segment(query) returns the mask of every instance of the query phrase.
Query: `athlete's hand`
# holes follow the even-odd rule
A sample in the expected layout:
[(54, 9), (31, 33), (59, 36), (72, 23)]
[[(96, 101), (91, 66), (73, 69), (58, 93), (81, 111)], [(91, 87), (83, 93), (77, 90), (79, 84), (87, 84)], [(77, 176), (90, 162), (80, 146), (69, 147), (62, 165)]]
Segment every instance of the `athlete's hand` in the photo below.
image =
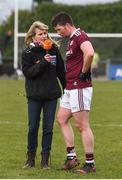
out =
[(87, 81), (87, 82), (91, 81), (91, 72), (89, 72), (83, 73), (83, 72), (79, 74), (79, 79), (83, 81)]

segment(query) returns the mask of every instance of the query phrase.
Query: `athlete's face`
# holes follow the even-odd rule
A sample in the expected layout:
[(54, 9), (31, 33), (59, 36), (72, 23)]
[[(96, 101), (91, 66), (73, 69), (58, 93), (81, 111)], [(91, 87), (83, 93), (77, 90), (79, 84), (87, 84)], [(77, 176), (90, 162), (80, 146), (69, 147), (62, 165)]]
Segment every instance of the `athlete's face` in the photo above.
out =
[(69, 37), (70, 35), (69, 29), (67, 24), (65, 25), (58, 25), (54, 28), (57, 32), (57, 33), (63, 37)]

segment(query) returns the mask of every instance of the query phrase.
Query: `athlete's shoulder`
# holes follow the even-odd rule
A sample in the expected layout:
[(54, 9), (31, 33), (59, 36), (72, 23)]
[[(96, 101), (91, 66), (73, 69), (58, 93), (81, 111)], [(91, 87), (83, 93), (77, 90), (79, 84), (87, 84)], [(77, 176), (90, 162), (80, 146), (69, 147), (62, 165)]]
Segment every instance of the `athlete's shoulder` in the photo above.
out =
[(79, 28), (78, 28), (75, 33), (75, 35), (74, 33), (75, 37), (83, 36), (87, 36), (88, 37), (86, 32), (83, 30)]
[(78, 28), (76, 32), (75, 33), (74, 40), (76, 41), (80, 44), (84, 42), (85, 41), (90, 41), (90, 40), (86, 32), (83, 30), (79, 28), (79, 30)]
[(78, 28), (74, 34), (75, 37), (77, 37), (81, 36), (82, 32), (80, 28)]

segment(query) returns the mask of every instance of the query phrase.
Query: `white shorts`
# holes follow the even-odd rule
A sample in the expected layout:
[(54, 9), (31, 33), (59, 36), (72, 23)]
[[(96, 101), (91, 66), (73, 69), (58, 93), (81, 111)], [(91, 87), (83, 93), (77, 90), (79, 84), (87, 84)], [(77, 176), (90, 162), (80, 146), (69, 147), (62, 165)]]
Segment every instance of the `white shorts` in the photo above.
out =
[(60, 107), (63, 107), (71, 110), (72, 114), (74, 112), (82, 111), (83, 110), (87, 110), (89, 111), (90, 109), (92, 97), (93, 89), (92, 87), (88, 87), (88, 88), (79, 89), (67, 90), (65, 88), (64, 93), (60, 99)]

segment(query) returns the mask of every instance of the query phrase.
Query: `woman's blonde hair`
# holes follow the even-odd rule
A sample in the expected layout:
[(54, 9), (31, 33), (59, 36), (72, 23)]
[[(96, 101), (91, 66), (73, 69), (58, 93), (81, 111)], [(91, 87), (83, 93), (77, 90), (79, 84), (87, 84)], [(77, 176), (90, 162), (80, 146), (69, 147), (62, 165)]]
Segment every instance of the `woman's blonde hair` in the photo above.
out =
[[(45, 30), (48, 31), (48, 29), (49, 29), (47, 25), (39, 21), (35, 21), (30, 27), (27, 33), (26, 32), (25, 40), (25, 44), (26, 48), (32, 41), (33, 43), (33, 38), (35, 35), (35, 29), (37, 28), (41, 30)], [(56, 44), (54, 45), (59, 46), (59, 44), (53, 40), (51, 38), (48, 34), (47, 37), (47, 38), (51, 40), (53, 44)]]
[(30, 27), (27, 33), (26, 32), (25, 41), (25, 46), (28, 46), (32, 41), (33, 43), (33, 39), (32, 39), (35, 35), (35, 29), (37, 28), (41, 30), (45, 30), (48, 31), (48, 26), (45, 24), (39, 21), (35, 21)]

